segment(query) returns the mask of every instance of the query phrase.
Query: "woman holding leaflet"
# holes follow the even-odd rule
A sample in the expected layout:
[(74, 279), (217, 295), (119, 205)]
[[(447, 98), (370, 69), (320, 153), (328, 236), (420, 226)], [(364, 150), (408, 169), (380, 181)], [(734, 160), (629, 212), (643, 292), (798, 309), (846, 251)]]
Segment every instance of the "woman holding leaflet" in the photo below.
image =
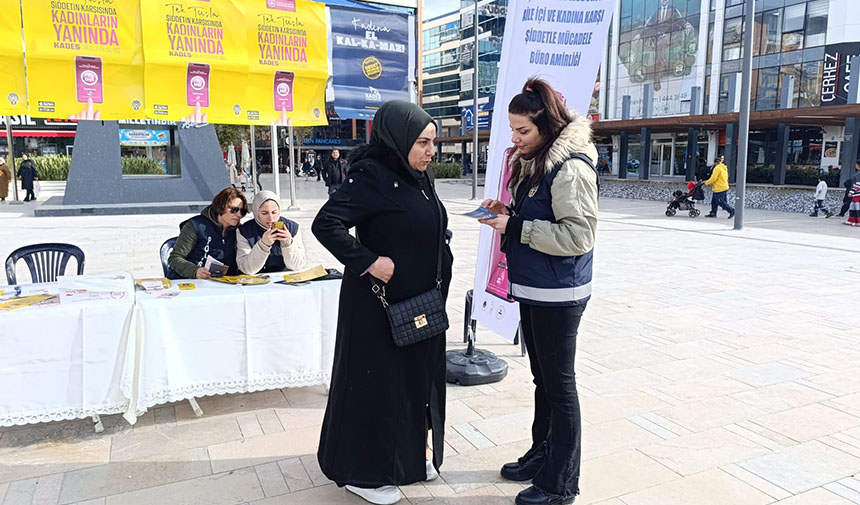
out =
[(512, 204), (508, 207), (498, 200), (486, 200), (482, 205), (497, 214), (496, 218), (480, 221), (501, 233), (508, 263), (511, 296), (519, 303), (523, 338), (527, 349), (535, 385), (535, 411), (532, 433), (533, 444), (529, 451), (515, 462), (504, 464), (501, 476), (514, 481), (532, 481), (532, 486), (520, 492), (516, 499), (516, 505), (552, 505), (572, 503), (578, 494), (581, 456), (581, 419), (574, 372), (577, 330), (591, 292), (592, 254), (596, 234), (598, 185), (595, 167), (598, 153), (591, 140), (590, 122), (587, 118), (567, 109), (561, 96), (545, 81), (532, 77), (512, 100), (508, 110), (515, 150), (510, 159)]

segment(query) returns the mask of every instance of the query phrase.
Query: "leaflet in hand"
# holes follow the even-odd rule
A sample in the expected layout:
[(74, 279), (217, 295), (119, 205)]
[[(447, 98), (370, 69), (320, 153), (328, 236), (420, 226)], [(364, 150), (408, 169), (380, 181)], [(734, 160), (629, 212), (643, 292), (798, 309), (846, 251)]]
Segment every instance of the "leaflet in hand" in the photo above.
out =
[(472, 218), (477, 219), (493, 219), (497, 217), (497, 215), (491, 211), (483, 207), (480, 207), (470, 212), (462, 214), (461, 215)]
[(208, 255), (207, 254), (206, 262), (204, 266), (210, 272), (213, 277), (218, 277), (226, 275), (228, 273), (229, 267), (224, 264), (218, 260)]

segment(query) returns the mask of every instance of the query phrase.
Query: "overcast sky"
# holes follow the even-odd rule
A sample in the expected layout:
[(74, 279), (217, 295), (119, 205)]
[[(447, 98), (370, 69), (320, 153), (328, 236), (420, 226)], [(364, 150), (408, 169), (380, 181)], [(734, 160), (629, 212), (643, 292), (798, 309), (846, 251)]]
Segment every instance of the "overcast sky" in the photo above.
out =
[(423, 13), (424, 19), (430, 19), (455, 10), (459, 10), (459, 0), (422, 0), (424, 8)]

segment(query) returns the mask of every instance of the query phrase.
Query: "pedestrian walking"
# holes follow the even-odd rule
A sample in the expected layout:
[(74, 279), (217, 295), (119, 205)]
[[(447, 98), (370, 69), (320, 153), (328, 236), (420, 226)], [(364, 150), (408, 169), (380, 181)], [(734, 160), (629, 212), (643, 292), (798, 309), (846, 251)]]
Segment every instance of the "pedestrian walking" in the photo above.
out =
[(728, 171), (724, 161), (724, 156), (720, 154), (709, 178), (705, 182), (704, 184), (712, 186), (711, 212), (704, 217), (713, 218), (717, 217), (717, 210), (719, 206), (729, 213), (729, 220), (734, 216), (735, 212), (734, 208), (727, 202), (727, 196), (729, 188), (728, 179)]
[(331, 157), (324, 163), (323, 176), (325, 183), (328, 188), (328, 192), (329, 196), (335, 193), (340, 187), (346, 176), (348, 166), (346, 160), (342, 159), (338, 149), (334, 149), (331, 154)]
[(858, 180), (858, 175), (860, 175), (860, 160), (854, 164), (856, 171), (855, 175), (846, 179), (843, 185), (845, 189), (842, 206), (840, 210), (839, 217), (842, 218), (849, 210), (852, 198), (851, 198), (850, 194), (854, 185)]
[(22, 154), (22, 162), (17, 174), (21, 178), (22, 184), (22, 189), (26, 191), (24, 202), (35, 201), (36, 197), (34, 192), (36, 181), (39, 180), (38, 172), (34, 163), (27, 154)]
[(552, 505), (572, 503), (579, 490), (581, 458), (581, 417), (574, 370), (577, 331), (591, 293), (593, 247), (596, 233), (598, 205), (598, 189), (595, 165), (599, 156), (591, 138), (589, 118), (568, 110), (557, 92), (545, 81), (532, 77), (510, 103), (508, 113), (515, 150), (510, 158), (512, 205), (508, 207), (498, 200), (486, 200), (481, 204), (496, 214), (496, 219), (480, 220), (502, 234), (508, 265), (510, 293), (519, 304), (522, 332), (535, 385), (535, 405), (531, 448), (515, 462), (505, 464), (500, 472), (504, 478), (515, 481), (531, 481), (533, 485), (518, 493), (516, 505)]
[(5, 158), (0, 157), (0, 203), (5, 203), (8, 196), (9, 188), (9, 184), (13, 179), (12, 174), (10, 169), (6, 163)]
[(842, 223), (853, 226), (860, 226), (860, 181), (857, 181), (849, 193), (850, 200), (848, 214), (848, 218)]
[(834, 215), (825, 205), (825, 201), (828, 187), (823, 173), (818, 176), (818, 182), (814, 194), (815, 202), (813, 210), (809, 215), (811, 217), (817, 217), (819, 209), (825, 212), (827, 219)]
[[(402, 499), (398, 486), (434, 479), (443, 461), (446, 381), (445, 331), (403, 347), (395, 345), (387, 310), (375, 292), (392, 305), (439, 288), (443, 299), (447, 297), (453, 259), (449, 248), (440, 237), (447, 227), (447, 215), (427, 169), (433, 155), (436, 126), (431, 116), (417, 105), (402, 101), (389, 101), (375, 113), (370, 143), (353, 150), (346, 181), (321, 209), (313, 222), (312, 233), (345, 267), (337, 318), (337, 329), (333, 373), (317, 456), (323, 473), (334, 482), (373, 504), (392, 504)], [(427, 445), (428, 429), (432, 430), (432, 442)]]

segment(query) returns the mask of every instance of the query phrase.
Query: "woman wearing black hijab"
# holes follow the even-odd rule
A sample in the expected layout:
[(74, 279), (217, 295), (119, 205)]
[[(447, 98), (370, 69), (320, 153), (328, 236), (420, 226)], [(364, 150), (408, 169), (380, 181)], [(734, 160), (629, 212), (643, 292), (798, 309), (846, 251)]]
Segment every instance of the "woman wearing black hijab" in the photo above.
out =
[[(385, 309), (371, 290), (370, 275), (385, 283), (388, 303), (403, 301), (435, 287), (438, 254), (442, 255), (442, 294), (447, 297), (453, 259), (447, 244), (439, 251), (439, 233), (447, 227), (447, 216), (437, 196), (427, 167), (433, 156), (436, 126), (431, 117), (415, 104), (393, 100), (383, 105), (375, 115), (370, 143), (353, 151), (349, 171), (339, 191), (322, 207), (311, 228), (316, 238), (346, 267), (341, 290), (333, 374), (318, 453), (319, 464), (327, 477), (374, 504), (396, 503), (401, 497), (397, 486), (435, 478), (443, 456), (445, 404), (445, 333), (405, 347), (395, 347)], [(427, 429), (432, 429), (432, 458), (426, 454)], [(355, 238), (348, 232), (355, 226)]]

